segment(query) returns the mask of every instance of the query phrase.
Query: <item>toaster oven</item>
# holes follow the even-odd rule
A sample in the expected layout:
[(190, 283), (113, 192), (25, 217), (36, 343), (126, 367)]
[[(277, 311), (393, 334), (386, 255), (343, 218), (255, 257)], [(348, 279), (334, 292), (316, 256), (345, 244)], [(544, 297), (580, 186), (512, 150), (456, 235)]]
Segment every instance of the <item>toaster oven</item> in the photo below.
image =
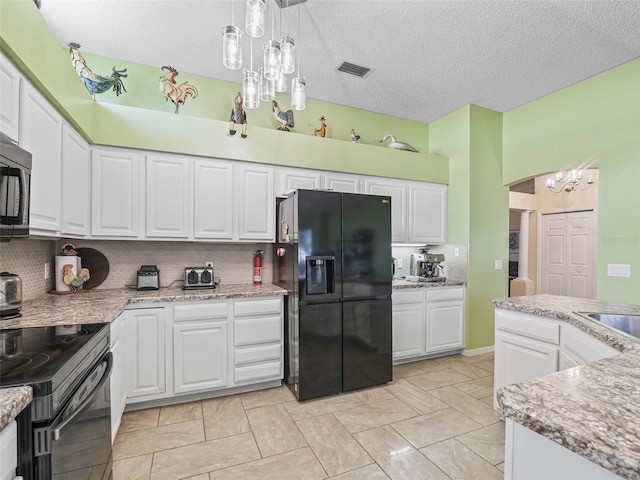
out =
[(214, 271), (212, 267), (186, 267), (184, 275), (184, 289), (194, 289), (215, 288), (214, 275)]

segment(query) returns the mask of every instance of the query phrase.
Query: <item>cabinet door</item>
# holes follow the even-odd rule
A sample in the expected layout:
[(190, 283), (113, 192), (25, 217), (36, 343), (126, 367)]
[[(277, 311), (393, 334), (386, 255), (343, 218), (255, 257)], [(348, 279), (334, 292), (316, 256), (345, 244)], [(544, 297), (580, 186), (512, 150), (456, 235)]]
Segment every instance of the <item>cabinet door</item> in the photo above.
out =
[(177, 394), (224, 387), (228, 384), (228, 324), (225, 320), (217, 322), (204, 322), (189, 324), (178, 324), (173, 326), (174, 354), (174, 392)]
[(355, 175), (342, 174), (334, 172), (326, 172), (323, 176), (323, 188), (342, 193), (360, 193), (362, 190), (360, 178)]
[(412, 182), (409, 187), (409, 243), (444, 244), (446, 240), (446, 232), (447, 204), (446, 199), (447, 189), (446, 185)]
[(425, 339), (427, 352), (432, 352), (461, 349), (464, 341), (463, 334), (464, 311), (463, 302), (457, 301), (452, 302), (427, 302), (426, 307), (426, 318)]
[(250, 165), (239, 165), (238, 170), (239, 187), (238, 192), (238, 240), (257, 240), (274, 241), (275, 221), (275, 199), (273, 193), (273, 168)]
[(84, 236), (89, 235), (91, 195), (91, 181), (90, 172), (91, 162), (89, 145), (71, 128), (66, 123), (63, 127), (62, 146), (62, 185), (61, 202), (62, 234), (77, 236)]
[(141, 187), (140, 176), (140, 156), (132, 151), (97, 149), (92, 152), (92, 232), (93, 236), (135, 237), (139, 236), (140, 196)]
[(194, 165), (195, 169), (194, 198), (194, 210), (195, 216), (194, 237), (201, 239), (220, 239), (233, 240), (234, 184), (233, 165), (229, 163), (204, 160), (196, 160)]
[(494, 391), (502, 386), (517, 383), (558, 371), (558, 362), (559, 350), (558, 346), (547, 344), (509, 333), (495, 332), (495, 358), (494, 381)]
[(30, 231), (54, 232), (56, 234), (60, 231), (61, 223), (61, 158), (62, 120), (60, 116), (38, 92), (28, 82), (23, 82), (21, 86), (20, 137), (20, 146), (32, 154), (32, 164), (30, 210)]
[(278, 170), (276, 182), (277, 182), (276, 192), (278, 196), (286, 197), (290, 193), (298, 189), (309, 189), (309, 190), (321, 188), (321, 176), (320, 172), (302, 169), (292, 169), (284, 168)]
[(165, 238), (189, 238), (190, 227), (192, 196), (190, 164), (186, 159), (174, 156), (147, 155), (146, 162), (146, 237)]
[(15, 142), (19, 142), (19, 101), (21, 76), (19, 72), (13, 65), (9, 59), (0, 52), (0, 132)]
[(127, 311), (127, 326), (128, 342), (127, 346), (128, 354), (127, 370), (129, 375), (128, 398), (142, 397), (143, 396), (164, 394), (166, 390), (165, 365), (165, 308), (151, 308), (149, 309), (131, 310)]
[(126, 313), (123, 313), (110, 324), (110, 344), (112, 355), (113, 367), (110, 379), (111, 432), (112, 442), (115, 439), (126, 404), (127, 382), (127, 340), (128, 336), (124, 330)]
[(423, 355), (425, 351), (424, 338), (425, 313), (424, 302), (419, 303), (405, 304), (394, 304), (392, 312), (393, 330), (393, 358), (394, 360)]
[(392, 211), (392, 243), (406, 243), (408, 238), (407, 217), (407, 190), (406, 183), (397, 181), (373, 178), (369, 178), (365, 180), (365, 191), (369, 194), (390, 196), (392, 201), (391, 203)]

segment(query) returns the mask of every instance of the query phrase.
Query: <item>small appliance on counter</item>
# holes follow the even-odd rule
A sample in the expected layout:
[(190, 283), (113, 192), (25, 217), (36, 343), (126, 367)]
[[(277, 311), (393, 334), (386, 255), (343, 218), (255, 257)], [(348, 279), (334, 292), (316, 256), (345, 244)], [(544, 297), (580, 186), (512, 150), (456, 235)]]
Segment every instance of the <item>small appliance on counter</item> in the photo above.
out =
[(160, 285), (159, 276), (159, 271), (156, 265), (142, 265), (137, 272), (137, 290), (158, 290)]
[(439, 281), (443, 282), (446, 281), (446, 277), (440, 275), (444, 268), (442, 265), (445, 259), (444, 254), (430, 254), (428, 248), (421, 248), (418, 253), (411, 254), (410, 261), (410, 277), (418, 277), (418, 280), (413, 281), (429, 281), (427, 282)]
[(215, 288), (214, 275), (214, 271), (212, 267), (186, 267), (184, 275), (184, 284), (183, 289), (187, 290), (190, 289), (207, 289)]
[(22, 279), (16, 274), (6, 272), (2, 272), (0, 275), (0, 320), (15, 318), (21, 316), (20, 312), (22, 305)]

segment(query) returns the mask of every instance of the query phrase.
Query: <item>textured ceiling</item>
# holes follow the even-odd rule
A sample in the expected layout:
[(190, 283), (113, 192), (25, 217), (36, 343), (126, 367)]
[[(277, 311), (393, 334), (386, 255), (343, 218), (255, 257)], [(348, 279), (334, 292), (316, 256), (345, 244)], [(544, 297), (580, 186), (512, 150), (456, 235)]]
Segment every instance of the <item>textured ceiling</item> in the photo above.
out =
[[(401, 0), (309, 0), (299, 5), (277, 10), (275, 39), (280, 36), (279, 19), (295, 39), (300, 55), (301, 74), (307, 78), (307, 97), (319, 100), (428, 123), (470, 103), (501, 112), (507, 111), (621, 64), (640, 57), (640, 1), (444, 0), (405, 1)], [(241, 72), (228, 70), (222, 66), (221, 29), (231, 23), (232, 5), (238, 27), (244, 19), (244, 0), (42, 0), (41, 12), (61, 44), (79, 42), (83, 51), (151, 65), (172, 65), (180, 71), (241, 83)], [(370, 68), (373, 72), (362, 79), (336, 71), (343, 60)], [(261, 62), (262, 43), (272, 37), (270, 26), (264, 38), (254, 40), (254, 68)], [(249, 62), (249, 37), (245, 35), (243, 41), (245, 67)], [(298, 34), (298, 12), (301, 20)]]

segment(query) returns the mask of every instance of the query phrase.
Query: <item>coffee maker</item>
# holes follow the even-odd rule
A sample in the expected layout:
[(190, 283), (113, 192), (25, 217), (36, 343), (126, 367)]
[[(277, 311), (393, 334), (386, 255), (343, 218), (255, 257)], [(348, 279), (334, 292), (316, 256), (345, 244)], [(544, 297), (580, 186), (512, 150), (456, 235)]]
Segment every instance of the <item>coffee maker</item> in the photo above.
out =
[(423, 281), (446, 281), (446, 277), (441, 276), (444, 268), (442, 264), (445, 259), (443, 254), (434, 254), (430, 253), (428, 248), (419, 249), (418, 253), (411, 254), (410, 261), (410, 275), (424, 279)]

